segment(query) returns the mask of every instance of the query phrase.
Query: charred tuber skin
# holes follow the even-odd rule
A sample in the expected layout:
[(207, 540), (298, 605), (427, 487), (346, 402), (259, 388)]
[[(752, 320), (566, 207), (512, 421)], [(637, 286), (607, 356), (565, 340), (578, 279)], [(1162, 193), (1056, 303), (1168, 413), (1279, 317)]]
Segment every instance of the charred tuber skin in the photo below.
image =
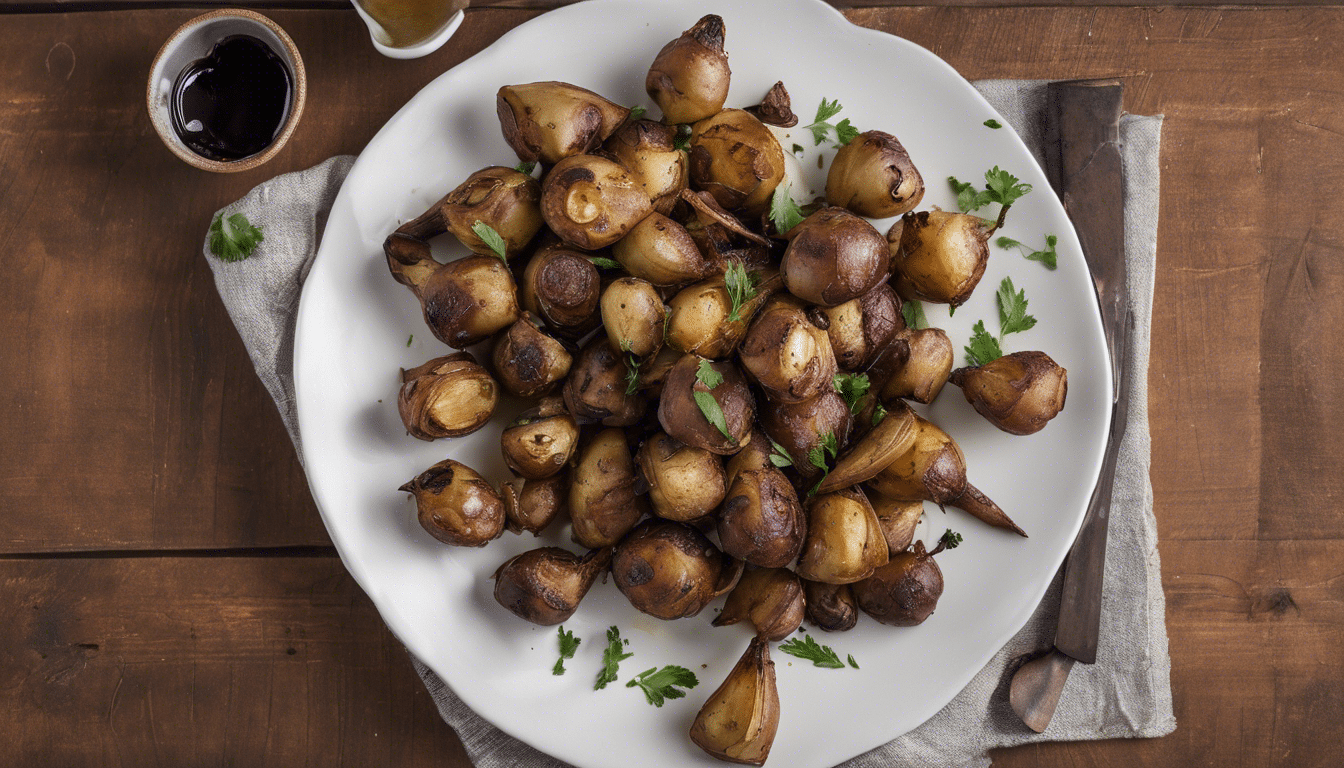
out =
[(493, 487), (474, 470), (454, 460), (448, 459), (435, 464), (399, 489), (414, 495), (417, 507), (418, 520), (426, 531), (443, 543), (458, 546), (479, 547), (498, 537), (503, 531), (505, 520), (503, 501)]
[(398, 394), (398, 410), (408, 433), (421, 440), (463, 436), (476, 431), (486, 424), (494, 412), (498, 399), (498, 388), (495, 381), (469, 352), (460, 352), (452, 355), (436, 358), (408, 371), (402, 371), (403, 384)]
[(581, 557), (561, 548), (544, 547), (519, 554), (502, 565), (495, 573), (494, 597), (498, 603), (520, 618), (539, 625), (548, 626), (559, 624), (569, 619), (597, 578), (605, 572), (611, 559), (611, 548), (594, 550)]
[(1067, 393), (1067, 372), (1043, 352), (1027, 351), (1006, 355), (982, 366), (958, 369), (951, 374), (950, 381), (961, 388), (968, 402), (994, 426), (1013, 435), (1028, 435), (1039, 431), (1063, 409)]

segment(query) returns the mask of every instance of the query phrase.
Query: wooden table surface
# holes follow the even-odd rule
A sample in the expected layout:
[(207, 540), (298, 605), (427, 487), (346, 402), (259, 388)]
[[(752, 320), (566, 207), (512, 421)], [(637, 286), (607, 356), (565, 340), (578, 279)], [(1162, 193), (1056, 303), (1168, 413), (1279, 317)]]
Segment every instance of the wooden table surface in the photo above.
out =
[[(142, 90), (150, 61), (172, 29), (201, 10), (155, 0), (0, 1), (0, 364), (0, 692), (0, 766), (468, 766), (396, 642), (333, 552), (286, 434), (213, 288), (200, 248), (212, 213), (273, 174), (309, 167), (336, 153), (355, 153), (420, 86), (539, 11), (523, 0), (472, 9), (455, 40), (426, 59), (401, 63), (377, 56), (355, 14), (336, 0), (262, 3), (302, 50), (309, 76), (308, 107), (292, 141), (271, 163), (243, 175), (212, 175), (189, 168), (164, 149), (147, 118)], [(1344, 54), (1344, 7), (1267, 4), (1255, 7), (1012, 7), (990, 0), (945, 7), (849, 7), (853, 22), (905, 36), (941, 55), (968, 78), (1124, 78), (1130, 112), (1163, 115), (1162, 198), (1150, 381), (1153, 483), (1167, 606), (1178, 731), (1163, 739), (1038, 745), (995, 753), (1001, 766), (1337, 766), (1344, 727), (1344, 377), (1344, 264)]]

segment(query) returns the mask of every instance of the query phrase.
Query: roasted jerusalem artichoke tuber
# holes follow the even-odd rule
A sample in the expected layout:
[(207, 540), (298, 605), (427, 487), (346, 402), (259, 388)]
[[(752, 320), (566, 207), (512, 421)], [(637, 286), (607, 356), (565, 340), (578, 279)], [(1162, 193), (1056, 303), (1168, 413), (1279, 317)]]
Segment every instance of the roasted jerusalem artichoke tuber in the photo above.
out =
[(950, 381), (961, 388), (968, 402), (993, 425), (1010, 434), (1027, 435), (1039, 431), (1063, 409), (1067, 392), (1067, 372), (1043, 352), (1027, 351), (1005, 355), (982, 366), (958, 369), (951, 374)]

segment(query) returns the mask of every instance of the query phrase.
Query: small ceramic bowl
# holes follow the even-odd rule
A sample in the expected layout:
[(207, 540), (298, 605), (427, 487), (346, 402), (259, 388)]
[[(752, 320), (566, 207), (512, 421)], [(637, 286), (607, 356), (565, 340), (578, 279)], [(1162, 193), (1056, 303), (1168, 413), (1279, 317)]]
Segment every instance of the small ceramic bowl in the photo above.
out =
[[(291, 38), (271, 19), (249, 10), (230, 9), (212, 11), (186, 22), (172, 34), (159, 51), (151, 67), (147, 89), (147, 107), (153, 126), (167, 147), (177, 156), (194, 167), (213, 172), (236, 172), (250, 170), (266, 162), (279, 152), (293, 133), (303, 112), (306, 94), (306, 73), (301, 57)], [(233, 161), (218, 161), (196, 154), (179, 138), (172, 125), (171, 104), (174, 83), (179, 73), (194, 61), (208, 56), (213, 46), (225, 37), (238, 34), (249, 35), (265, 42), (285, 63), (293, 76), (291, 105), (287, 119), (270, 145), (262, 152)]]
[(461, 9), (451, 16), (435, 33), (419, 43), (404, 47), (396, 47), (390, 44), (387, 34), (375, 19), (366, 12), (359, 2), (352, 2), (355, 9), (368, 28), (372, 44), (379, 53), (387, 57), (397, 59), (409, 59), (420, 58), (436, 51), (454, 34), (465, 18), (465, 13)]

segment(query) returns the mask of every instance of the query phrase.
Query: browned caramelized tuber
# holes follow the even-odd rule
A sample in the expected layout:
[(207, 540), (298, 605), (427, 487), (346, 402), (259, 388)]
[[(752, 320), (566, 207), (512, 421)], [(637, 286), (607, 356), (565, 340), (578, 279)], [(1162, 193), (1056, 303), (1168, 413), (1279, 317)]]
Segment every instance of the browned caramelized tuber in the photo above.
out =
[(808, 534), (796, 570), (799, 576), (809, 580), (837, 584), (853, 583), (870, 576), (876, 568), (886, 564), (889, 558), (888, 549), (877, 517), (866, 497), (856, 489), (846, 489), (832, 493), (819, 495), (810, 502), (808, 513)]
[[(764, 568), (783, 568), (792, 563), (801, 552), (807, 529), (807, 520), (794, 489), (786, 476), (767, 462), (766, 466), (753, 469), (740, 469), (731, 482), (717, 522), (717, 531), (723, 550), (731, 556)], [(752, 443), (735, 457), (757, 455), (754, 437)], [(768, 442), (762, 434), (759, 439), (768, 449)]]
[[(749, 438), (755, 416), (754, 400), (743, 376), (732, 362), (712, 362), (708, 366), (724, 379), (711, 389), (697, 376), (702, 358), (695, 355), (685, 355), (672, 368), (665, 379), (658, 409), (658, 419), (666, 433), (680, 442), (721, 455), (733, 454), (742, 448)], [(709, 422), (696, 398), (698, 392), (709, 396), (722, 412), (727, 430), (726, 434)]]
[(554, 165), (564, 158), (594, 150), (626, 120), (629, 110), (585, 89), (570, 84), (551, 81), (500, 87), (497, 96), (497, 113), (505, 140), (524, 162), (540, 161), (548, 165)]
[(683, 226), (658, 211), (644, 218), (624, 237), (613, 246), (613, 255), (631, 275), (661, 287), (681, 285), (700, 279), (707, 274), (708, 266), (690, 234)]
[(893, 462), (909, 450), (914, 443), (917, 434), (916, 417), (912, 410), (903, 403), (897, 403), (879, 423), (874, 426), (851, 446), (839, 455), (832, 470), (817, 486), (818, 493), (827, 493), (851, 486), (874, 478)]
[(746, 334), (753, 317), (783, 284), (777, 274), (768, 274), (756, 286), (756, 295), (740, 305), (736, 318), (732, 320), (732, 301), (723, 275), (717, 275), (682, 289), (669, 302), (669, 318), (666, 336), (667, 344), (677, 350), (709, 358), (719, 359), (730, 356)]
[(779, 718), (779, 702), (773, 663), (770, 659), (768, 642), (756, 636), (725, 680), (709, 697), (701, 708), (691, 726), (690, 738), (711, 756), (724, 761), (760, 766), (766, 762), (777, 731)]
[(880, 364), (891, 367), (894, 371), (882, 386), (880, 398), (887, 403), (897, 399), (908, 399), (927, 405), (936, 398), (947, 381), (954, 361), (954, 352), (952, 344), (944, 331), (936, 328), (907, 329), (896, 334), (885, 355), (888, 359)]
[(469, 256), (443, 265), (432, 258), (429, 244), (423, 240), (395, 232), (383, 244), (390, 270), (397, 281), (411, 288), (420, 300), (425, 321), (436, 338), (452, 347), (461, 349), (483, 341), (517, 320), (519, 315), (516, 287), (509, 269), (502, 260), (493, 256)]
[(676, 202), (680, 191), (687, 188), (689, 181), (689, 156), (675, 146), (676, 127), (648, 120), (637, 120), (626, 123), (607, 139), (601, 150), (597, 153), (625, 167), (633, 179), (649, 197), (655, 210), (663, 214), (669, 213)]
[(741, 574), (743, 564), (720, 552), (702, 533), (687, 525), (667, 520), (651, 519), (640, 524), (616, 546), (611, 566), (614, 582), (635, 608), (654, 617), (668, 620), (695, 616), (713, 599), (733, 588)]
[(828, 337), (839, 368), (845, 371), (862, 371), (868, 369), (896, 335), (906, 327), (901, 311), (902, 302), (888, 283), (883, 282), (862, 296), (831, 308), (818, 309), (826, 317)]
[(969, 214), (935, 210), (904, 214), (893, 226), (887, 236), (894, 275), (892, 282), (902, 298), (959, 306), (967, 300), (983, 275), (989, 255), (987, 243), (994, 229), (994, 223)]
[(564, 473), (538, 480), (526, 479), (520, 490), (508, 482), (502, 486), (501, 493), (505, 508), (507, 529), (516, 534), (527, 530), (537, 536), (567, 507), (568, 479)]
[(714, 512), (724, 498), (725, 490), (723, 463), (718, 455), (706, 450), (681, 443), (661, 431), (646, 439), (637, 452), (636, 461), (648, 486), (654, 513), (663, 518), (678, 521), (690, 521), (700, 519)]
[(887, 218), (912, 211), (921, 202), (925, 190), (922, 178), (901, 143), (891, 134), (873, 130), (863, 133), (838, 150), (829, 170), (826, 185), (826, 200), (832, 205), (843, 207), (859, 215), (874, 218)]
[(950, 381), (961, 388), (968, 402), (993, 425), (1006, 432), (1017, 435), (1028, 435), (1039, 431), (1063, 409), (1067, 392), (1067, 372), (1043, 352), (1027, 351), (1006, 355), (979, 367), (960, 368), (952, 373)]
[(572, 357), (563, 345), (540, 330), (534, 323), (530, 313), (525, 312), (509, 329), (497, 339), (492, 355), (492, 361), (500, 382), (508, 392), (521, 397), (532, 398), (548, 394), (565, 378), (572, 364)]
[(828, 632), (848, 631), (856, 625), (858, 617), (857, 605), (850, 586), (803, 580), (807, 620)]
[(691, 138), (690, 167), (692, 184), (698, 189), (706, 191), (726, 210), (739, 211), (748, 219), (757, 217), (767, 210), (774, 190), (784, 180), (785, 164), (783, 151), (773, 133), (759, 120), (748, 112), (738, 109), (726, 109), (694, 124)]
[(871, 491), (868, 496), (877, 516), (887, 543), (890, 556), (894, 557), (905, 550), (911, 545), (917, 525), (923, 513), (923, 501), (896, 500)]
[(511, 470), (524, 478), (539, 479), (550, 477), (560, 472), (573, 456), (579, 441), (579, 429), (573, 418), (554, 397), (517, 418), (501, 435), (503, 457)]
[(738, 583), (729, 594), (722, 611), (711, 623), (715, 626), (732, 625), (744, 620), (752, 624), (758, 636), (770, 641), (780, 641), (798, 629), (804, 617), (805, 610), (804, 595), (801, 581), (793, 572), (785, 568), (748, 568), (743, 574)]
[(520, 296), (522, 307), (527, 311), (543, 318), (554, 328), (557, 335), (570, 340), (581, 338), (598, 325), (601, 284), (599, 272), (586, 255), (555, 242), (538, 249), (528, 262), (523, 274)]
[(843, 450), (847, 444), (852, 426), (852, 417), (849, 405), (833, 388), (823, 391), (812, 399), (801, 403), (782, 403), (772, 402), (760, 409), (760, 424), (765, 433), (788, 453), (792, 460), (794, 468), (807, 478), (813, 478), (821, 471), (808, 460), (809, 453), (820, 446), (825, 435), (834, 434), (837, 448)]
[(791, 99), (782, 81), (777, 81), (766, 94), (759, 105), (745, 109), (763, 123), (780, 127), (793, 127), (798, 123), (798, 119), (791, 109)]
[(681, 217), (687, 232), (710, 266), (711, 271), (726, 271), (732, 261), (742, 262), (747, 268), (759, 270), (768, 267), (772, 270), (778, 261), (777, 246), (775, 242), (749, 229), (735, 216), (718, 203), (710, 192), (689, 190), (681, 192), (680, 199), (686, 205), (677, 207), (674, 213)]
[(667, 317), (667, 309), (654, 286), (647, 281), (633, 277), (621, 277), (610, 283), (603, 292), (600, 303), (600, 314), (609, 340), (613, 346), (638, 358), (643, 359), (656, 353), (663, 343)]
[(570, 618), (595, 581), (607, 569), (612, 553), (610, 548), (595, 549), (581, 557), (558, 547), (543, 547), (519, 554), (501, 565), (494, 575), (495, 580), (494, 597), (501, 605), (519, 617), (536, 624), (547, 626), (559, 624)]
[(992, 526), (1008, 529), (1026, 537), (1026, 533), (1018, 526), (992, 501), (967, 481), (964, 455), (954, 440), (944, 431), (916, 414), (916, 438), (909, 450), (884, 469), (868, 483), (872, 489), (895, 500), (924, 500), (960, 508)]
[(645, 412), (648, 403), (640, 393), (627, 394), (628, 384), (626, 378), (628, 370), (622, 354), (603, 335), (594, 337), (580, 352), (571, 369), (562, 391), (566, 407), (582, 423), (600, 422), (607, 426), (628, 426), (636, 423)]
[(728, 95), (731, 74), (724, 46), (725, 30), (722, 17), (710, 14), (703, 17), (691, 28), (662, 48), (655, 58), (646, 77), (646, 91), (662, 111), (665, 124), (692, 123), (711, 116), (721, 111)]
[(760, 385), (771, 399), (778, 402), (797, 403), (811, 399), (825, 389), (832, 388), (837, 367), (827, 332), (810, 321), (802, 302), (787, 294), (776, 294), (754, 319), (739, 349), (739, 357), (743, 367)]
[(431, 360), (402, 374), (403, 384), (398, 395), (398, 409), (408, 433), (422, 440), (462, 436), (480, 429), (491, 418), (498, 400), (498, 388), (494, 380), (469, 352), (461, 352)]
[(545, 222), (555, 234), (567, 243), (584, 250), (595, 250), (614, 244), (653, 210), (651, 200), (642, 187), (624, 167), (610, 160), (592, 155), (576, 155), (564, 159), (548, 172), (542, 184), (541, 212)]
[(790, 242), (784, 254), (781, 269), (788, 290), (802, 300), (825, 307), (833, 307), (863, 296), (886, 279), (889, 260), (887, 245), (880, 233), (865, 220), (842, 208), (828, 207), (813, 214), (789, 231)]
[(569, 506), (574, 541), (589, 548), (614, 545), (624, 537), (648, 510), (647, 497), (637, 489), (639, 482), (626, 438), (620, 429), (603, 429), (583, 447), (578, 463), (573, 471), (569, 494)]
[(932, 557), (945, 549), (948, 538), (946, 534), (933, 551), (927, 553), (922, 541), (916, 542), (913, 549), (893, 556), (886, 566), (878, 568), (872, 576), (851, 586), (857, 602), (863, 611), (881, 623), (896, 626), (913, 626), (923, 623), (935, 609), (944, 587), (942, 572)]
[(543, 223), (540, 208), (541, 187), (537, 180), (512, 168), (493, 166), (476, 172), (422, 215), (398, 228), (397, 232), (424, 240), (449, 231), (471, 251), (486, 256), (496, 256), (493, 250), (472, 228), (479, 222), (491, 227), (504, 240), (506, 257), (511, 258), (519, 253), (539, 231)]
[(489, 483), (472, 469), (454, 460), (446, 459), (435, 464), (399, 489), (413, 494), (417, 505), (418, 520), (424, 529), (441, 542), (457, 546), (484, 546), (502, 533), (505, 521), (504, 505), (499, 495)]

